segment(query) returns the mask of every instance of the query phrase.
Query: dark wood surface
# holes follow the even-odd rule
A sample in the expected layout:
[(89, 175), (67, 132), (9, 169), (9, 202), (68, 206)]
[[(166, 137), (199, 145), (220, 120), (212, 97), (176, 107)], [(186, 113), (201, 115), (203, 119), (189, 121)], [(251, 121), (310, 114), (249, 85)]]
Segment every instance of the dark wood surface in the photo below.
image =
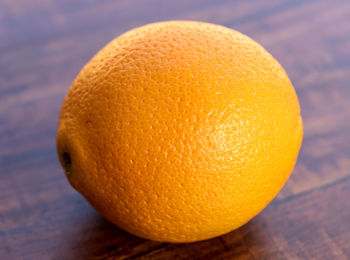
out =
[[(350, 0), (314, 1), (308, 0), (232, 1), (184, 0), (168, 1), (158, 0), (124, 1), (16, 0), (1, 0), (0, 5), (0, 259), (117, 259), (121, 258), (168, 259), (350, 259)], [(106, 43), (126, 30), (151, 22), (172, 19), (185, 19), (206, 21), (225, 25), (241, 31), (257, 40), (279, 60), (288, 73), (299, 95), (304, 123), (304, 141), (294, 173), (284, 188), (273, 202), (259, 215), (243, 227), (224, 236), (203, 242), (187, 244), (173, 244), (152, 242), (135, 237), (115, 227), (104, 219), (76, 192), (70, 187), (58, 162), (55, 149), (56, 130), (59, 110), (65, 94), (80, 68)]]

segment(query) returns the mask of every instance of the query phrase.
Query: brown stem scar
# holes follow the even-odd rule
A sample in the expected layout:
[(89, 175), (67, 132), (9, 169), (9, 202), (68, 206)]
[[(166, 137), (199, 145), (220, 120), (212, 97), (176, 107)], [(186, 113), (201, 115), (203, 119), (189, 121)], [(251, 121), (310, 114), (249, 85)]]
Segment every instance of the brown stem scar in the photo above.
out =
[(71, 157), (68, 152), (64, 152), (62, 155), (63, 163), (63, 167), (65, 171), (66, 174), (69, 175), (71, 174), (72, 166), (72, 162)]

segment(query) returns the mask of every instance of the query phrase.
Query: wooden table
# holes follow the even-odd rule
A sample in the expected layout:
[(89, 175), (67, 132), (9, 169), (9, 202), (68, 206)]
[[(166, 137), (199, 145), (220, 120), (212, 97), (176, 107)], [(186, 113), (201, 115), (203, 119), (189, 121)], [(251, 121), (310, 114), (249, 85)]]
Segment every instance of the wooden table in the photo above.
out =
[[(202, 259), (231, 259), (350, 259), (350, 0), (323, 1), (299, 0), (244, 1), (184, 0), (171, 1), (155, 0), (129, 1), (3, 0), (0, 4), (0, 259), (103, 259), (107, 258)], [(63, 97), (80, 68), (106, 43), (126, 30), (151, 22), (172, 19), (186, 19), (206, 21), (225, 25), (243, 32), (257, 40), (279, 60), (290, 76), (300, 99), (305, 133), (304, 141), (294, 173), (280, 194), (263, 212), (243, 227), (224, 236), (207, 241), (188, 244), (173, 244), (152, 242), (131, 235), (115, 227), (99, 215), (68, 183), (58, 161), (55, 148), (55, 141), (58, 116)]]

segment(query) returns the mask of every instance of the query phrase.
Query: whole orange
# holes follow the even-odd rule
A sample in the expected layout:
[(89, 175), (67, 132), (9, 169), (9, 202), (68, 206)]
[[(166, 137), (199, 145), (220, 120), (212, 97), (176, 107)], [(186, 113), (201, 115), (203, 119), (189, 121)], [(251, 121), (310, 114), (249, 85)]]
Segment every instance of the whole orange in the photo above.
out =
[(278, 62), (257, 43), (245, 35), (225, 27), (206, 23), (186, 21), (171, 21), (151, 24), (131, 30), (112, 41), (94, 56), (75, 79), (64, 101), (60, 116), (57, 139), (58, 155), (70, 182), (102, 215), (121, 228), (138, 236), (158, 241), (181, 242), (197, 241), (214, 237), (238, 228), (260, 212), (277, 194), (292, 172), (302, 140), (303, 131), (298, 100), (289, 78)]

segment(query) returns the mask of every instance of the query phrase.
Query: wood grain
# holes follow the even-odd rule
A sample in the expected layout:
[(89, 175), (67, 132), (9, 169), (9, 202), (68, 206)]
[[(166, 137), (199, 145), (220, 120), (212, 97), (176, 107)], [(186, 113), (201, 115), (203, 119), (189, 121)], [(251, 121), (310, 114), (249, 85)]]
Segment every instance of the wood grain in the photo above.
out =
[[(104, 1), (2, 0), (0, 4), (0, 259), (199, 259), (350, 259), (350, 147), (350, 4), (349, 0), (321, 1), (302, 0), (240, 1), (186, 0), (168, 1), (156, 0), (124, 1)], [(132, 236), (110, 224), (91, 208), (87, 202), (69, 186), (57, 160), (55, 142), (58, 114), (64, 96), (76, 74), (95, 52), (119, 34), (136, 26), (155, 21), (172, 19), (200, 20), (221, 24), (242, 31), (259, 42), (279, 60), (290, 76), (299, 96), (304, 122), (305, 137), (297, 165), (290, 180), (274, 201), (260, 214), (246, 225), (237, 230), (218, 238), (197, 243), (183, 244), (156, 243)]]

